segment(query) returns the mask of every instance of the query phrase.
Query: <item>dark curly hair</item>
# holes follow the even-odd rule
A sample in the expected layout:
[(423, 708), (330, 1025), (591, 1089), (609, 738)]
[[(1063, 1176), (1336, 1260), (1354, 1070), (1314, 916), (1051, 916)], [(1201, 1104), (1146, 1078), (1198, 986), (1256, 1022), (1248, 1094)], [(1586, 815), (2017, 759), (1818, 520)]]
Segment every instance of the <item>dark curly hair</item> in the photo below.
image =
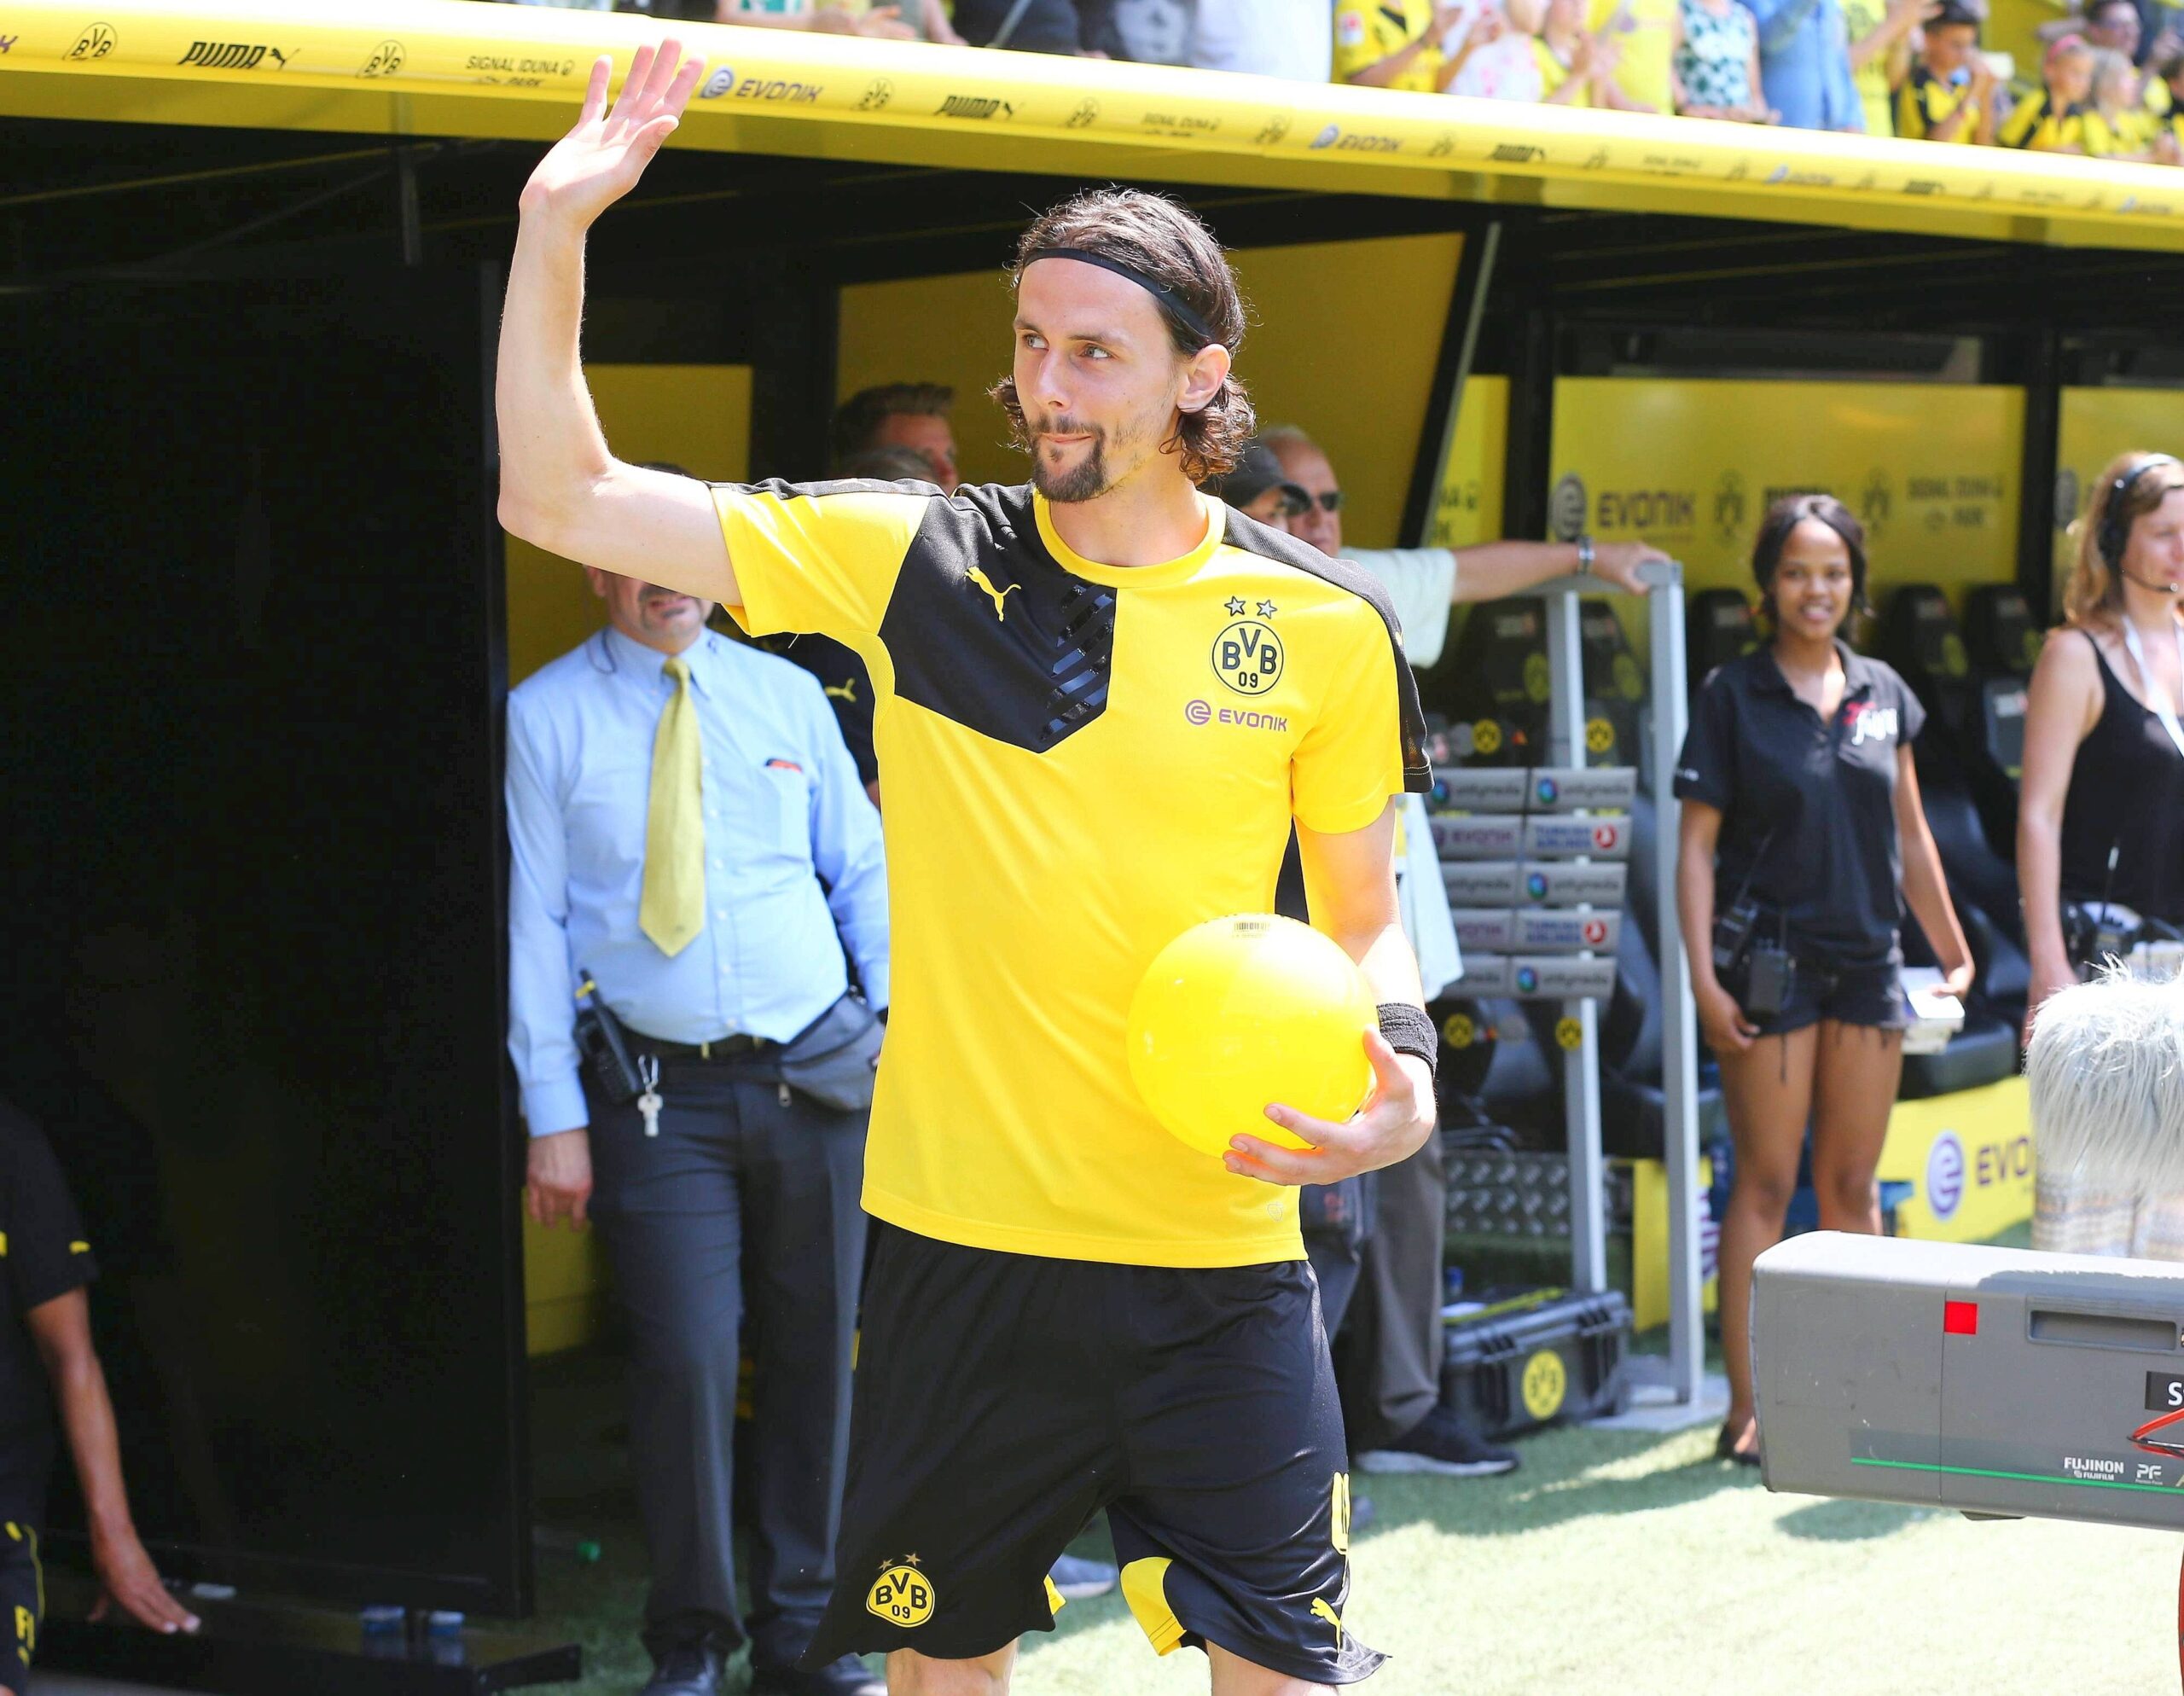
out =
[[(1248, 312), (1233, 272), (1217, 241), (1194, 213), (1165, 197), (1130, 189), (1111, 188), (1082, 192), (1036, 218), (1020, 237), (1008, 274), (1012, 289), (1019, 282), (1027, 255), (1054, 247), (1080, 248), (1125, 263), (1171, 288), (1188, 303), (1233, 357), (1242, 344)], [(1161, 450), (1181, 454), (1184, 474), (1195, 485), (1233, 470), (1256, 427), (1255, 414), (1244, 385), (1232, 370), (1202, 411), (1185, 413)], [(1013, 377), (1005, 378), (989, 392), (1010, 420), (1014, 444), (1027, 452), (1031, 444)], [(1204, 340), (1164, 304), (1159, 306), (1176, 352), (1188, 357), (1199, 351)]]

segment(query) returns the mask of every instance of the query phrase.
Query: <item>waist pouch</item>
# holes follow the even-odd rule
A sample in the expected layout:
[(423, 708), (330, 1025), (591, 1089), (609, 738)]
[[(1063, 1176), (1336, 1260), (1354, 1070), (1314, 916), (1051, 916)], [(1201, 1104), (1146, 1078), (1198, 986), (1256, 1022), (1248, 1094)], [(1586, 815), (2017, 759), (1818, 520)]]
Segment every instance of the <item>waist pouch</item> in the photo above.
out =
[(852, 992), (845, 992), (813, 1022), (779, 1049), (776, 1062), (781, 1081), (822, 1105), (841, 1112), (864, 1111), (871, 1106), (885, 1028), (864, 1001)]

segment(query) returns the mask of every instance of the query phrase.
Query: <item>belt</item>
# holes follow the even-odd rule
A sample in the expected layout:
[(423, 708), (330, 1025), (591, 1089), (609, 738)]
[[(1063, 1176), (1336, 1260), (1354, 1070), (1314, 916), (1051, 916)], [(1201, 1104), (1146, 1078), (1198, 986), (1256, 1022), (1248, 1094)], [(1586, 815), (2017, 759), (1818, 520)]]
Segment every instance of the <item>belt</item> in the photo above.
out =
[(753, 1035), (739, 1033), (711, 1042), (694, 1044), (669, 1042), (632, 1031), (640, 1048), (664, 1061), (724, 1063), (750, 1060), (780, 1046), (769, 1039)]

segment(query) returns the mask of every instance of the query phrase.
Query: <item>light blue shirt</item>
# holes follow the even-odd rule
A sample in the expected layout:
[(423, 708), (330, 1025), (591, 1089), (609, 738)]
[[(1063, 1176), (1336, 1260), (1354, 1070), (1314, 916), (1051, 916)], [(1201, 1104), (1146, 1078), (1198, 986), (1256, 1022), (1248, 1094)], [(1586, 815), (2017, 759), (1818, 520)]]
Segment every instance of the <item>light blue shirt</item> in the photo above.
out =
[(512, 851), (509, 897), (509, 1045), (532, 1136), (584, 1126), (588, 1118), (573, 1036), (576, 985), (588, 971), (609, 1008), (631, 1030), (669, 1042), (698, 1044), (743, 1032), (781, 1042), (800, 1032), (845, 990), (845, 941), (874, 1008), (888, 1004), (889, 939), (881, 827), (817, 679), (797, 665), (709, 630), (685, 653), (702, 736), (706, 906), (705, 929), (676, 956), (666, 956), (638, 927), (653, 751), (659, 720), (673, 692), (664, 655), (608, 629), (528, 678), (508, 696), (506, 796)]
[(1782, 126), (1816, 130), (1863, 131), (1863, 101), (1850, 65), (1848, 26), (1838, 0), (1741, 0), (1757, 22), (1765, 101), (1780, 113)]

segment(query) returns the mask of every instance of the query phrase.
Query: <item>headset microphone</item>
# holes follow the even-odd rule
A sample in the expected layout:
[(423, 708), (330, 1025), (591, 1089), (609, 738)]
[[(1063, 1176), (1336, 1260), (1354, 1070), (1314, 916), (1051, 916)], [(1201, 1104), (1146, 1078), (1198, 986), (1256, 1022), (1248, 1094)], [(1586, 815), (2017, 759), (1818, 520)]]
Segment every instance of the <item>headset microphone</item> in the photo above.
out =
[(2119, 573), (2128, 580), (2152, 591), (2174, 596), (2184, 592), (2184, 584), (2171, 583), (2162, 583), (2143, 578), (2127, 571), (2123, 571)]

